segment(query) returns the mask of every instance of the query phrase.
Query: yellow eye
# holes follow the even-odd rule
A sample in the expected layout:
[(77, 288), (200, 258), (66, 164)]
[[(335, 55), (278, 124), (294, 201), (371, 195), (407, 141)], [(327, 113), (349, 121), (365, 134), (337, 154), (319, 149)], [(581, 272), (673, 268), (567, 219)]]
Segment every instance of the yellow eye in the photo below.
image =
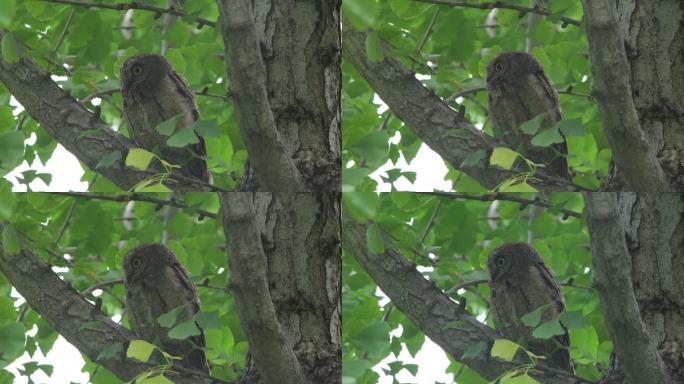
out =
[(505, 265), (505, 259), (503, 258), (498, 258), (496, 261), (496, 265), (499, 267), (501, 267)]
[(142, 67), (139, 65), (137, 65), (132, 68), (132, 73), (135, 75), (140, 75), (143, 71)]
[(132, 263), (133, 267), (137, 268), (138, 267), (141, 265), (141, 260), (137, 258), (136, 258), (134, 259), (133, 259)]

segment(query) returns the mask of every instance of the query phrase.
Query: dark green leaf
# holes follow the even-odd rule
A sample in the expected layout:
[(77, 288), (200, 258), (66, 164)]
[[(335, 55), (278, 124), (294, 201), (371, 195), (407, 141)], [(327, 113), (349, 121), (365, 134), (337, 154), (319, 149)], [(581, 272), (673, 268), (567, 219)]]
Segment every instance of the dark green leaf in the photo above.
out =
[(525, 122), (520, 125), (519, 129), (526, 134), (530, 135), (534, 135), (537, 131), (542, 121), (548, 116), (549, 112), (545, 112)]
[(373, 224), (368, 227), (366, 235), (367, 244), (368, 246), (368, 250), (373, 253), (381, 253), (385, 251), (384, 243), (380, 229), (377, 224)]
[(163, 135), (168, 136), (175, 132), (178, 122), (184, 117), (185, 113), (180, 113), (161, 123), (155, 128), (157, 132)]
[(533, 336), (537, 338), (543, 339), (547, 339), (559, 335), (563, 335), (566, 331), (562, 327), (558, 319), (553, 319), (538, 326), (533, 332)]
[(538, 324), (542, 316), (550, 306), (552, 304), (545, 304), (534, 310), (522, 316), (521, 319), (526, 326), (532, 327), (536, 327)]
[(196, 325), (194, 320), (192, 319), (182, 322), (173, 328), (168, 332), (168, 336), (173, 339), (183, 339), (187, 338), (191, 336), (196, 336), (200, 334), (200, 330)]
[(192, 129), (182, 129), (176, 133), (167, 140), (167, 145), (174, 147), (184, 147), (190, 144), (195, 144), (199, 143), (199, 140)]
[(185, 305), (181, 305), (158, 317), (157, 322), (163, 327), (167, 328), (171, 328), (175, 324), (178, 317), (181, 312), (186, 308)]

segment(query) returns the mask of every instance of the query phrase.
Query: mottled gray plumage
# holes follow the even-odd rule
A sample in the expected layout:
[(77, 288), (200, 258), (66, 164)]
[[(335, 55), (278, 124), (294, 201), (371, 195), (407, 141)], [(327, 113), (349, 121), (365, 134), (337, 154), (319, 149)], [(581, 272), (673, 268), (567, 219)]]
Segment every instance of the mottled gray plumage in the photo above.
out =
[(200, 309), (199, 297), (195, 286), (189, 278), (189, 274), (181, 265), (171, 250), (162, 244), (145, 244), (132, 249), (125, 257), (124, 264), (126, 299), (126, 307), (132, 328), (140, 337), (150, 342), (160, 341), (164, 351), (183, 358), (179, 363), (183, 367), (209, 373), (209, 369), (204, 351), (205, 341), (203, 334), (182, 340), (168, 338), (168, 329), (158, 324), (157, 318), (177, 307), (184, 306), (177, 319), (177, 323), (191, 319)]
[(564, 348), (569, 346), (569, 336), (567, 332), (563, 335), (548, 339), (537, 339), (532, 336), (533, 328), (527, 326), (519, 319), (524, 315), (546, 304), (551, 304), (542, 316), (540, 324), (556, 317), (565, 309), (564, 297), (560, 286), (554, 279), (553, 273), (544, 263), (538, 252), (532, 247), (525, 243), (515, 243), (502, 246), (493, 251), (488, 260), (488, 268), (490, 272), (491, 304), (495, 322), (498, 328), (505, 337), (524, 345), (535, 354), (545, 356), (554, 364), (570, 372), (574, 372), (568, 349)]
[(524, 134), (519, 128), (521, 124), (545, 112), (550, 112), (539, 126), (538, 132), (542, 132), (561, 120), (561, 114), (558, 96), (544, 72), (543, 66), (535, 57), (523, 52), (504, 52), (497, 56), (487, 67), (487, 86), (489, 98), (489, 117), (492, 123), (494, 136), (536, 163), (544, 164), (552, 173), (564, 178), (571, 178), (566, 158), (567, 152), (567, 145), (565, 141), (546, 147), (540, 147), (534, 146), (530, 143), (532, 136)]
[(182, 168), (178, 170), (183, 174), (209, 182), (209, 175), (205, 159), (206, 153), (205, 143), (200, 136), (199, 143), (180, 148), (169, 147), (165, 144), (169, 136), (165, 136), (156, 131), (156, 126), (178, 114), (184, 114), (175, 131), (189, 127), (200, 117), (194, 94), (189, 89), (185, 81), (173, 68), (170, 62), (160, 55), (150, 54), (142, 54), (131, 57), (124, 62), (120, 73), (124, 108), (124, 116), (131, 138), (144, 149), (158, 154), (163, 159)]

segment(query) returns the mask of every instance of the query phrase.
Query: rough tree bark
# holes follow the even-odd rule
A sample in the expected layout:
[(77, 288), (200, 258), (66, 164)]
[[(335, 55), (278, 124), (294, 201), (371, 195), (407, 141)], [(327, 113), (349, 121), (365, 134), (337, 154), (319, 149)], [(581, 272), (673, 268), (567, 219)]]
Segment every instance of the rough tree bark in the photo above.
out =
[(595, 284), (598, 289), (607, 326), (612, 339), (619, 363), (618, 368), (626, 377), (626, 383), (684, 383), (684, 315), (681, 310), (684, 305), (684, 235), (684, 197), (680, 194), (645, 194), (625, 193), (617, 194), (591, 193), (585, 195), (589, 220)]
[[(339, 0), (326, 0), (307, 2), (262, 0), (253, 1), (243, 0), (237, 1), (217, 0), (222, 19), (222, 32), (228, 60), (228, 72), (239, 126), (247, 146), (251, 165), (241, 188), (248, 190), (288, 191), (297, 190), (339, 190), (341, 178), (341, 135), (340, 124), (341, 52)], [(301, 183), (296, 182), (297, 178), (303, 178)]]
[(256, 370), (259, 374), (247, 373), (248, 383), (338, 383), (341, 379), (341, 282), (340, 278), (341, 256), (340, 199), (337, 193), (326, 193), (273, 194), (267, 193), (245, 194), (228, 193), (220, 195), (226, 236), (231, 252), (229, 266), (234, 277), (234, 290), (242, 324), (248, 334), (250, 349), (254, 353), (255, 366), (247, 369)]

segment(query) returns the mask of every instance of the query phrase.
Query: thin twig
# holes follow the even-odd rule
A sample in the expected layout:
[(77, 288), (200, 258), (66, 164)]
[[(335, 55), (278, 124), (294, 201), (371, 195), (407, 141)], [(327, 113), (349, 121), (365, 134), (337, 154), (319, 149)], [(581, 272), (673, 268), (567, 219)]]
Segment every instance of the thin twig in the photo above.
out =
[(43, 2), (54, 3), (91, 8), (99, 8), (123, 11), (134, 9), (149, 11), (154, 12), (159, 15), (164, 14), (168, 14), (181, 17), (182, 18), (187, 17), (198, 23), (199, 27), (204, 25), (212, 27), (216, 27), (217, 23), (203, 18), (191, 16), (188, 13), (177, 7), (162, 8), (133, 1), (130, 3), (126, 3), (110, 4), (71, 0), (38, 0)]
[(447, 296), (451, 296), (454, 293), (461, 289), (463, 289), (467, 287), (473, 286), (485, 283), (488, 283), (489, 280), (485, 279), (479, 279), (475, 280), (472, 280), (463, 282), (451, 288), (445, 292)]
[[(444, 100), (448, 102), (452, 100), (456, 100), (457, 98), (478, 93), (482, 91), (486, 91), (487, 87), (474, 87), (476, 88), (471, 88), (459, 91), (450, 96)], [(590, 94), (578, 93), (573, 92), (568, 89), (564, 90), (560, 90), (556, 92), (559, 94), (567, 95), (585, 98), (592, 100), (594, 99), (594, 96)]]
[(81, 296), (85, 298), (86, 297), (94, 291), (102, 288), (121, 284), (125, 281), (122, 279), (116, 279), (118, 280), (114, 280), (96, 283), (80, 293)]
[[(450, 7), (459, 7), (480, 9), (489, 10), (498, 8), (501, 9), (507, 9), (519, 11), (524, 14), (527, 13), (532, 13), (547, 16), (552, 15), (552, 12), (546, 9), (539, 7), (527, 7), (500, 1), (477, 3), (472, 3), (443, 0), (411, 0), (415, 2), (426, 3), (449, 6)], [(561, 15), (559, 19), (563, 22), (562, 24), (563, 28), (569, 24), (577, 26), (580, 26), (580, 21)]]
[(94, 200), (102, 200), (120, 202), (138, 201), (152, 203), (161, 206), (168, 205), (184, 209), (188, 208), (194, 210), (198, 215), (214, 219), (218, 219), (218, 214), (207, 211), (206, 210), (194, 209), (184, 202), (177, 200), (178, 199), (165, 200), (149, 196), (143, 193), (135, 193), (123, 195), (108, 195), (88, 193), (64, 192), (47, 192), (51, 194)]
[(67, 20), (64, 28), (61, 33), (59, 38), (55, 46), (52, 51), (53, 54), (56, 54), (61, 46), (68, 32), (73, 20), (74, 15), (76, 11), (76, 8), (73, 8), (70, 13)]
[[(456, 199), (461, 199), (485, 201), (493, 201), (498, 200), (511, 201), (526, 205), (535, 205), (547, 208), (553, 207), (555, 205), (548, 200), (540, 199), (528, 199), (516, 196), (518, 194), (504, 193), (482, 194), (481, 195), (453, 192), (445, 192), (436, 191), (432, 192), (421, 192), (425, 194)], [(564, 208), (559, 211), (566, 216), (581, 218), (583, 214)]]
[[(428, 223), (427, 224), (420, 238), (419, 243), (422, 245), (430, 229), (434, 223), (438, 212), (441, 206), (442, 201), (438, 200), (432, 213)], [(416, 259), (417, 255), (414, 258), (413, 262), (416, 263)]]
[(97, 98), (103, 96), (110, 95), (115, 93), (120, 92), (120, 88), (114, 88), (110, 89), (98, 91), (97, 91), (91, 94), (80, 100), (80, 103), (84, 105), (92, 100), (92, 99)]
[[(414, 54), (415, 57), (419, 57), (419, 56), (427, 41), (429, 36), (432, 32), (434, 28), (435, 23), (440, 11), (438, 7), (434, 13), (430, 23), (423, 37)], [(415, 68), (415, 62), (413, 62), (411, 68), (412, 73)]]
[(51, 244), (56, 247), (64, 234), (70, 220), (72, 216), (76, 203), (76, 201), (74, 200), (68, 210), (67, 214), (57, 235)]

